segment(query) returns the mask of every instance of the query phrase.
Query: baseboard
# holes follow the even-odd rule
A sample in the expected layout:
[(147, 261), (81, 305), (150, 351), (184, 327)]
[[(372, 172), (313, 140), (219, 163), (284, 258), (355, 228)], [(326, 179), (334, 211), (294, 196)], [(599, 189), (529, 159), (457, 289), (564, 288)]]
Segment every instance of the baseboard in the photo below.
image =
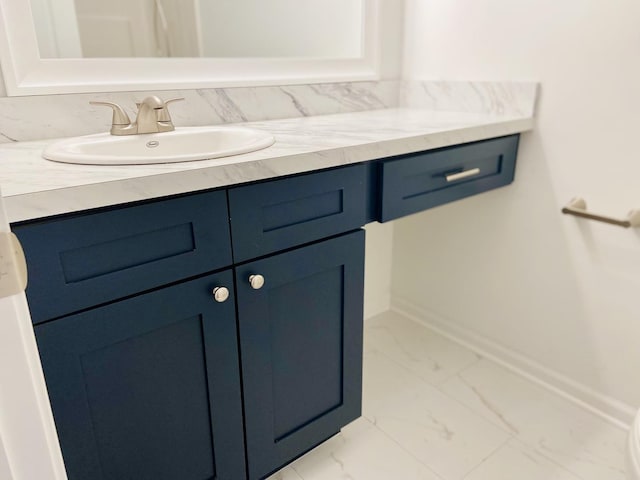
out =
[(628, 430), (636, 412), (632, 407), (575, 381), (565, 375), (561, 374), (464, 327), (447, 321), (435, 313), (422, 308), (405, 298), (392, 293), (391, 302), (391, 309), (427, 327), (453, 341), (466, 347), (514, 372), (586, 409), (618, 427)]
[(378, 295), (372, 299), (365, 296), (364, 307), (363, 315), (365, 323), (367, 320), (387, 311), (390, 309), (390, 295)]
[(640, 414), (638, 414), (632, 427), (632, 429), (628, 439), (626, 457), (627, 461), (626, 470), (629, 480), (640, 480)]

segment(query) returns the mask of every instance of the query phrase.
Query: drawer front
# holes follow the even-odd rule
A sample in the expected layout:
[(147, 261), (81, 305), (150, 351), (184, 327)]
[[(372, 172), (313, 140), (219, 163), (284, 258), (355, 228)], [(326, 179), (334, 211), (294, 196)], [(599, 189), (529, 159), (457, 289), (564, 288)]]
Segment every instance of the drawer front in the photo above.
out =
[(116, 209), (110, 211), (13, 227), (24, 248), (29, 271), (29, 283), (27, 291), (33, 322), (37, 323), (175, 281), (228, 266), (232, 263), (226, 199), (225, 191), (218, 191)]
[(380, 188), (381, 192), (380, 221), (384, 222), (508, 184), (513, 181), (519, 135), (511, 136), (433, 151), (410, 155), (382, 162), (380, 168)]
[(230, 189), (229, 196), (234, 259), (239, 262), (357, 228), (365, 224), (366, 218), (366, 166), (362, 164), (353, 166)]

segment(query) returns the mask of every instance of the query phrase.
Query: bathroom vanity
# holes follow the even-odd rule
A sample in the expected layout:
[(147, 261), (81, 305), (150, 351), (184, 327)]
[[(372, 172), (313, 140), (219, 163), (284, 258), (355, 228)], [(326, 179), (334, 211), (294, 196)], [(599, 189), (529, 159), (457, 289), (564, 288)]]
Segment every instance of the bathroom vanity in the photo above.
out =
[[(362, 388), (362, 319), (364, 276), (364, 225), (371, 221), (383, 222), (508, 184), (513, 180), (519, 133), (530, 128), (530, 120), (485, 118), (479, 124), (475, 116), (471, 126), (384, 138), (381, 142), (360, 141), (345, 127), (348, 145), (309, 151), (308, 142), (294, 154), (290, 138), (282, 132), (282, 121), (270, 122), (277, 144), (242, 163), (216, 165), (212, 162), (158, 167), (161, 173), (136, 176), (136, 166), (126, 169), (61, 165), (35, 159), (35, 147), (29, 160), (64, 175), (78, 168), (76, 176), (95, 174), (128, 175), (148, 188), (121, 188), (123, 180), (93, 183), (76, 179), (74, 202), (65, 204), (65, 190), (45, 189), (7, 199), (14, 231), (23, 244), (29, 268), (28, 302), (69, 479), (262, 479), (331, 436), (360, 415)], [(399, 112), (348, 114), (358, 119), (388, 116), (397, 124)], [(166, 189), (167, 179), (175, 179), (170, 195), (149, 194), (152, 185)], [(409, 112), (404, 120), (408, 127), (425, 113)], [(59, 200), (46, 204), (39, 195), (53, 196)], [(105, 201), (104, 188), (113, 188), (114, 194)], [(15, 165), (28, 173), (28, 162)]]
[(69, 478), (261, 479), (329, 437), (360, 415), (362, 380), (362, 314), (364, 275), (364, 224), (373, 220), (386, 221), (512, 182), (519, 136), (515, 135), (453, 147), (383, 159), (272, 180), (23, 223), (13, 227), (26, 252), (31, 277), (27, 292), (43, 367)]

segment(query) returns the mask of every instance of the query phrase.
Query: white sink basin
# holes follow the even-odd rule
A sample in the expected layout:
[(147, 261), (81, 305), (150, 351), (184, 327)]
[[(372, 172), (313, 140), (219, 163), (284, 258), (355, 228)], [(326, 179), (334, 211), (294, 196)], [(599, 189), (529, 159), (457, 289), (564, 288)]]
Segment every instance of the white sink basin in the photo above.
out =
[(42, 154), (45, 159), (67, 163), (103, 165), (132, 165), (181, 162), (211, 159), (251, 152), (271, 146), (275, 141), (273, 136), (267, 132), (241, 127), (215, 126), (217, 127), (182, 127), (170, 132), (121, 136), (116, 136), (106, 133), (76, 137), (58, 141), (48, 146)]

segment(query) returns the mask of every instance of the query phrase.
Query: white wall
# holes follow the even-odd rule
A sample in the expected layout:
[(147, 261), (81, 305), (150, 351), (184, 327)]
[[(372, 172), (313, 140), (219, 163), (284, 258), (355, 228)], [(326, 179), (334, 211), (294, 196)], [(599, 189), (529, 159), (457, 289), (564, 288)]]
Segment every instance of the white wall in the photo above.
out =
[(371, 223), (366, 226), (365, 267), (364, 312), (365, 320), (390, 309), (390, 301), (394, 224), (390, 223), (383, 224), (377, 223)]
[(542, 368), (560, 374), (556, 382), (586, 400), (628, 421), (629, 406), (640, 406), (640, 232), (562, 216), (559, 209), (574, 195), (584, 196), (591, 210), (622, 217), (631, 208), (640, 208), (640, 150), (637, 139), (640, 132), (640, 4), (635, 0), (604, 2), (600, 0), (408, 0), (405, 75), (408, 79), (540, 80), (542, 87), (536, 131), (522, 137), (514, 185), (397, 222), (394, 241), (393, 293), (463, 331), (472, 332), (529, 359)]
[(2, 76), (2, 72), (1, 67), (0, 65), (0, 98), (6, 97), (6, 88), (4, 82), (4, 77)]

